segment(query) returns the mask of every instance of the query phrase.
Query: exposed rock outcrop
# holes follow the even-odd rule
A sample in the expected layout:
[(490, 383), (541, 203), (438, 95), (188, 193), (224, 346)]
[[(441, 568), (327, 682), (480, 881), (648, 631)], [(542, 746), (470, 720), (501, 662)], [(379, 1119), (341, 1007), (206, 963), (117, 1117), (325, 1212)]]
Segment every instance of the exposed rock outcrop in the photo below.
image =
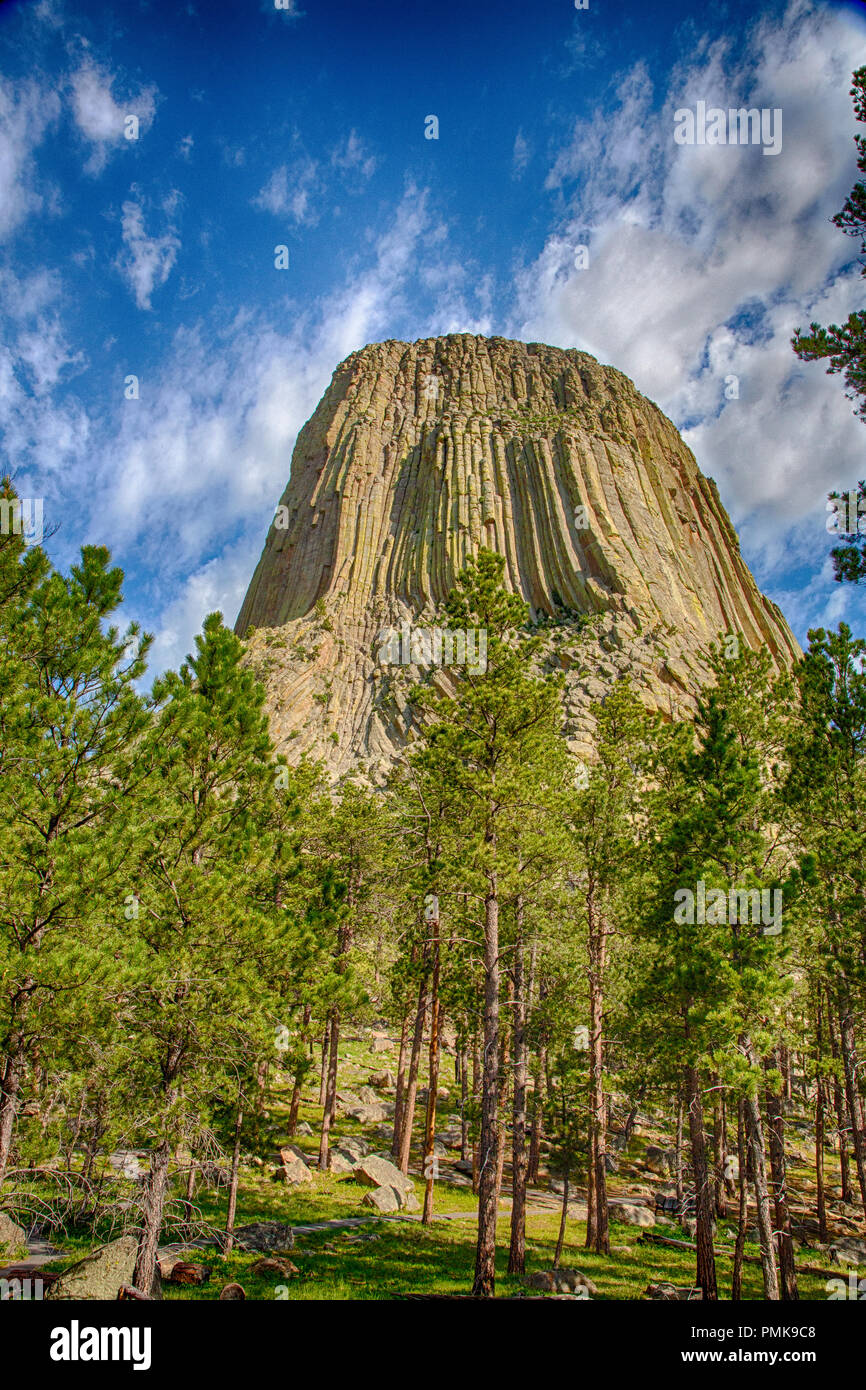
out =
[[(391, 341), (367, 346), (344, 361), (296, 443), (290, 477), (235, 627), (250, 638), (250, 659), (267, 686), (272, 733), (293, 762), (304, 750), (324, 758), (335, 776), (362, 765), (378, 780), (414, 731), (406, 696), (419, 670), (381, 660), (383, 630), (427, 627), (466, 558), (484, 544), (506, 556), (505, 581), (528, 601), (534, 618), (563, 619), (551, 659), (566, 669), (566, 734), (576, 751), (591, 753), (592, 724), (587, 706), (626, 671), (646, 704), (675, 716), (689, 711), (707, 673), (700, 652), (723, 634), (734, 633), (751, 648), (766, 647), (780, 667), (800, 652), (778, 608), (757, 590), (713, 481), (704, 477), (673, 424), (623, 374), (580, 351), (461, 334), (409, 343)], [(576, 639), (585, 615), (596, 617), (591, 638)]]

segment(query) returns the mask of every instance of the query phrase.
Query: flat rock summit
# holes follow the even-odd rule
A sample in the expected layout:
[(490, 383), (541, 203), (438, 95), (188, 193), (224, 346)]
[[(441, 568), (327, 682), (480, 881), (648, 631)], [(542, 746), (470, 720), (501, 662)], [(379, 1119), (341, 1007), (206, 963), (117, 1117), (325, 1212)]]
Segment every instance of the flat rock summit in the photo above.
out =
[[(727, 633), (754, 648), (766, 647), (779, 667), (794, 661), (800, 650), (778, 607), (758, 591), (713, 481), (703, 475), (672, 422), (621, 373), (581, 351), (464, 334), (410, 342), (388, 341), (363, 347), (339, 365), (317, 409), (298, 435), (289, 479), (237, 620), (236, 632), (249, 641), (249, 660), (266, 685), (272, 734), (292, 763), (305, 752), (324, 759), (334, 777), (356, 769), (378, 782), (415, 731), (407, 696), (421, 669), (382, 661), (382, 632), (428, 629), (465, 559), (484, 545), (505, 555), (505, 582), (526, 599), (535, 621), (552, 620), (549, 660), (566, 671), (566, 735), (575, 751), (592, 754), (590, 703), (627, 672), (644, 703), (676, 717), (690, 711), (707, 672), (702, 653)], [(433, 676), (447, 688), (447, 668)]]

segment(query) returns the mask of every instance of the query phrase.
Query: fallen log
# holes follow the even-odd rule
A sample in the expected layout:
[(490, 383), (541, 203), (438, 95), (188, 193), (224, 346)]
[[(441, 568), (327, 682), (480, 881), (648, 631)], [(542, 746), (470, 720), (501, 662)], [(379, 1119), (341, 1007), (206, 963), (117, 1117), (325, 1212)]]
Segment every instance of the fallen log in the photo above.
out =
[[(643, 1242), (659, 1244), (685, 1250), (696, 1251), (697, 1247), (694, 1243), (686, 1241), (658, 1235), (654, 1233), (644, 1232), (639, 1239), (639, 1243)], [(803, 1266), (797, 1265), (795, 1269), (796, 1273), (828, 1278), (835, 1278), (839, 1276), (840, 1270), (829, 1270), (811, 1266)], [(727, 1247), (719, 1246), (714, 1246), (714, 1253), (733, 1259), (735, 1252)], [(760, 1257), (744, 1253), (742, 1257), (745, 1262), (757, 1264), (761, 1263)]]

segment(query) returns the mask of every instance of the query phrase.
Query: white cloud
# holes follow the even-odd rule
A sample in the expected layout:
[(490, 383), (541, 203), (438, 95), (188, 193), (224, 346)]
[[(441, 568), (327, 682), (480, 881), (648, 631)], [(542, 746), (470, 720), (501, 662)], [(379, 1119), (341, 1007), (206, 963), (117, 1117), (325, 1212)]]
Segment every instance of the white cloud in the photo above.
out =
[[(352, 351), (393, 331), (396, 316), (412, 312), (409, 290), (422, 262), (432, 266), (443, 253), (442, 227), (431, 217), (425, 192), (409, 186), (386, 230), (348, 265), (343, 284), (317, 306), (293, 315), (291, 331), (276, 331), (267, 320), (242, 310), (221, 332), (208, 323), (179, 329), (161, 372), (142, 381), (141, 400), (124, 401), (94, 425), (90, 444), (73, 471), (76, 495), (86, 500), (88, 537), (110, 545), (121, 564), (145, 555), (149, 586), (147, 626), (158, 629), (152, 670), (183, 660), (206, 612), (218, 606), (233, 624), (270, 520), (286, 482), (297, 432), (318, 403), (337, 364)], [(456, 295), (437, 307), (435, 323), (424, 319), (413, 325), (414, 337), (465, 326), (467, 316)]]
[(45, 189), (41, 189), (33, 157), (34, 151), (42, 142), (60, 115), (60, 102), (55, 92), (42, 88), (36, 81), (31, 80), (16, 84), (9, 81), (0, 86), (0, 239), (9, 236), (29, 214), (40, 211), (46, 202)]
[(154, 86), (143, 87), (136, 93), (115, 100), (111, 90), (117, 80), (106, 68), (100, 66), (88, 56), (70, 77), (72, 111), (78, 129), (93, 148), (85, 167), (86, 172), (95, 176), (101, 173), (107, 163), (111, 149), (125, 143), (131, 143), (126, 134), (128, 117), (136, 117), (138, 122), (138, 139), (146, 132), (153, 121), (158, 93)]
[[(181, 243), (175, 229), (172, 225), (160, 236), (148, 236), (145, 230), (143, 209), (140, 203), (131, 199), (124, 202), (122, 208), (122, 237), (126, 251), (119, 254), (115, 264), (129, 284), (139, 309), (151, 309), (151, 295), (165, 283), (175, 263)], [(163, 212), (169, 216), (174, 212), (178, 199), (172, 196), (163, 203)]]
[(513, 147), (512, 166), (513, 176), (518, 179), (522, 177), (529, 163), (531, 155), (530, 146), (522, 130), (518, 130)]
[(267, 182), (253, 201), (253, 205), (272, 214), (287, 217), (299, 224), (312, 224), (318, 220), (318, 212), (312, 205), (312, 199), (317, 183), (317, 163), (305, 155), (294, 162), (292, 166), (284, 165), (275, 170)]
[(353, 174), (362, 182), (366, 183), (375, 171), (378, 162), (375, 156), (371, 154), (363, 141), (353, 128), (346, 139), (332, 152), (331, 162), (334, 167), (348, 173)]
[[(643, 64), (612, 79), (619, 105), (575, 126), (572, 139), (553, 161), (547, 183), (564, 201), (565, 210), (537, 258), (517, 273), (518, 302), (511, 329), (515, 336), (580, 347), (625, 371), (682, 426), (704, 472), (715, 476), (760, 579), (771, 585), (792, 564), (792, 546), (801, 545), (804, 565), (825, 548), (823, 500), (829, 487), (861, 475), (865, 435), (836, 379), (827, 379), (820, 364), (801, 364), (790, 349), (791, 332), (813, 320), (838, 322), (861, 302), (862, 283), (848, 264), (854, 249), (829, 222), (856, 178), (850, 74), (862, 60), (863, 26), (801, 0), (793, 0), (783, 17), (756, 23), (739, 58), (727, 42), (694, 41), (691, 56), (675, 70), (660, 103)], [(783, 147), (780, 155), (766, 158), (758, 148), (678, 146), (673, 141), (673, 111), (702, 99), (710, 105), (782, 107)], [(589, 228), (590, 265), (578, 270), (574, 250)], [(839, 603), (828, 571), (820, 581), (824, 602)], [(725, 377), (739, 377), (739, 399), (725, 399)]]

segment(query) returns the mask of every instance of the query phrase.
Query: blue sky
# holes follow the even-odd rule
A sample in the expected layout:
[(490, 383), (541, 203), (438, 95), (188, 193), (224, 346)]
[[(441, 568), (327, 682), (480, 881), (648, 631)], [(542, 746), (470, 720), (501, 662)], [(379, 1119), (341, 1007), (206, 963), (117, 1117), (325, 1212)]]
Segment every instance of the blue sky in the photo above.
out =
[[(0, 442), (23, 496), (43, 496), (53, 559), (67, 566), (84, 540), (107, 543), (127, 574), (127, 612), (156, 634), (153, 669), (182, 660), (205, 613), (217, 607), (233, 622), (288, 472), (295, 437), (343, 357), (368, 341), (471, 330), (583, 348), (624, 371), (682, 427), (703, 471), (715, 477), (761, 587), (780, 603), (801, 641), (808, 627), (846, 618), (859, 633), (866, 629), (864, 591), (832, 582), (825, 518), (826, 491), (864, 477), (865, 434), (837, 382), (791, 354), (792, 328), (842, 318), (863, 302), (854, 246), (828, 223), (856, 177), (849, 75), (866, 57), (864, 6), (806, 0), (704, 6), (671, 0), (511, 3), (359, 5), (296, 0), (288, 11), (259, 0), (151, 4), (8, 0), (0, 11)], [(783, 150), (677, 146), (672, 112), (697, 103), (782, 109)], [(289, 269), (275, 269), (275, 246), (289, 247)], [(427, 116), (438, 117), (439, 139), (424, 139)], [(136, 375), (140, 399), (126, 399), (124, 382)], [(589, 265), (576, 268), (577, 245), (589, 246)], [(724, 381), (734, 374), (740, 395), (726, 399)]]

